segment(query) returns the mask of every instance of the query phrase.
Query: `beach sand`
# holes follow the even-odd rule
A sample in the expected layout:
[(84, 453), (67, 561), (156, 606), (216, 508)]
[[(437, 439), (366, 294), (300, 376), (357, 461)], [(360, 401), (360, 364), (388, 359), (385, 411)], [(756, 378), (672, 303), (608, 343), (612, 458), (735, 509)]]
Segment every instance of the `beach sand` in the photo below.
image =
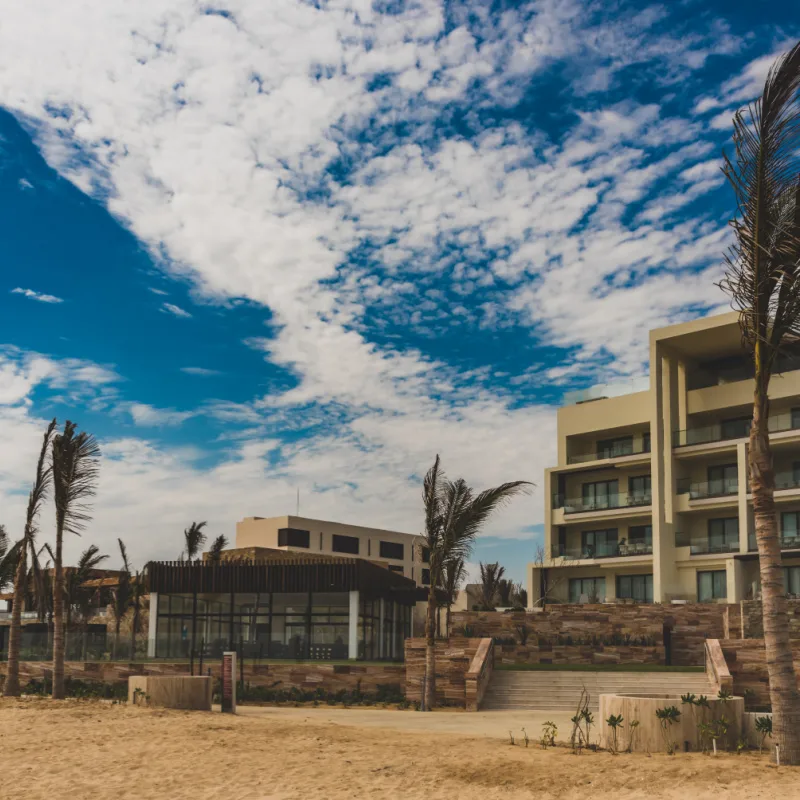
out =
[[(512, 727), (519, 742), (523, 723), (531, 736), (538, 734), (544, 715), (516, 714), (509, 715), (358, 709), (241, 707), (238, 715), (134, 708), (93, 701), (54, 701), (27, 697), (20, 701), (0, 699), (0, 798), (12, 800), (171, 800), (223, 798), (232, 800), (390, 798), (413, 800), (491, 800), (495, 798), (616, 798), (793, 798), (800, 798), (800, 769), (777, 769), (756, 753), (721, 755), (715, 758), (699, 754), (663, 755), (613, 755), (603, 752), (574, 755), (566, 748), (510, 746), (506, 727)], [(562, 714), (558, 719), (562, 739), (568, 735), (568, 722)]]

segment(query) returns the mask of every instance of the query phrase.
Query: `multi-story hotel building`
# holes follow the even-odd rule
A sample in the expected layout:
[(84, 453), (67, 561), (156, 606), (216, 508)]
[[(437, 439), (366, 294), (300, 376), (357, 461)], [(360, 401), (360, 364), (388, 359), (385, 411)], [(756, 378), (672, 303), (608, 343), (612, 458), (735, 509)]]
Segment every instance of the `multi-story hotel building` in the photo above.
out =
[[(589, 399), (558, 409), (558, 465), (545, 471), (545, 558), (527, 569), (529, 605), (538, 605), (543, 595), (555, 602), (610, 601), (628, 599), (645, 602), (696, 601), (736, 602), (759, 594), (758, 564), (751, 499), (748, 491), (747, 452), (754, 386), (751, 363), (742, 347), (736, 312), (650, 331), (650, 389), (620, 396)], [(770, 435), (777, 481), (776, 500), (787, 591), (800, 595), (800, 352), (783, 354), (770, 387)]]

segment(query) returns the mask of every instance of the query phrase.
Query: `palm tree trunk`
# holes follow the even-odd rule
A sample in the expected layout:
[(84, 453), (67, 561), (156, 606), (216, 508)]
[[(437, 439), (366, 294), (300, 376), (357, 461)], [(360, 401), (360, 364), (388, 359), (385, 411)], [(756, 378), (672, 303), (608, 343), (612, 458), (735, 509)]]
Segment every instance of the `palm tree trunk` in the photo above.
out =
[(21, 617), (24, 589), (23, 585), (26, 577), (26, 552), (27, 540), (21, 548), (15, 573), (11, 620), (9, 634), (7, 673), (3, 694), (7, 697), (15, 697), (20, 695), (19, 670), (20, 666), (21, 626)]
[(435, 707), (436, 692), (435, 681), (435, 637), (436, 615), (436, 597), (433, 579), (429, 589), (426, 619), (426, 649), (424, 699), (424, 710), (430, 710)]
[(787, 603), (782, 571), (781, 554), (774, 500), (775, 478), (768, 434), (769, 400), (763, 382), (757, 379), (749, 451), (750, 486), (753, 498), (756, 540), (758, 545), (762, 598), (763, 624), (773, 721), (773, 742), (780, 746), (781, 764), (800, 764), (800, 695), (798, 691), (789, 632)]
[(121, 618), (117, 615), (115, 619), (115, 632), (114, 641), (112, 647), (112, 661), (116, 661), (117, 655), (117, 649), (119, 637), (120, 636)]
[(451, 609), (452, 603), (448, 602), (446, 610), (446, 616), (445, 635), (448, 640), (450, 635), (451, 615)]
[(138, 604), (134, 606), (131, 623), (131, 628), (130, 649), (129, 660), (134, 662), (136, 653), (136, 635), (138, 627), (139, 615), (139, 608)]
[(55, 573), (53, 596), (53, 676), (52, 699), (65, 699), (64, 677), (65, 644), (64, 629), (64, 578), (62, 562), (63, 541), (63, 531), (57, 529), (56, 536)]

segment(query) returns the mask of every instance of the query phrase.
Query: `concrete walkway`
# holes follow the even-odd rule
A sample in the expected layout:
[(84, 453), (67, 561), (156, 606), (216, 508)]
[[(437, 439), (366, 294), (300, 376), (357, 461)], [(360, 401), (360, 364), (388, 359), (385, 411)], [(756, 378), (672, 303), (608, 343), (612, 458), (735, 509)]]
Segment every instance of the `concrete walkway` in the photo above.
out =
[[(440, 710), (429, 713), (371, 708), (273, 707), (243, 706), (239, 705), (236, 713), (248, 717), (254, 716), (306, 722), (310, 725), (325, 723), (361, 728), (373, 728), (424, 734), (437, 733), (459, 734), (473, 737), (508, 738), (510, 730), (518, 741), (522, 739), (522, 728), (526, 729), (529, 738), (536, 742), (541, 736), (542, 724), (546, 721), (555, 722), (558, 727), (558, 740), (563, 741), (567, 740), (572, 730), (571, 713), (539, 711), (484, 711), (471, 713), (455, 710)], [(597, 717), (591, 739), (599, 732)]]

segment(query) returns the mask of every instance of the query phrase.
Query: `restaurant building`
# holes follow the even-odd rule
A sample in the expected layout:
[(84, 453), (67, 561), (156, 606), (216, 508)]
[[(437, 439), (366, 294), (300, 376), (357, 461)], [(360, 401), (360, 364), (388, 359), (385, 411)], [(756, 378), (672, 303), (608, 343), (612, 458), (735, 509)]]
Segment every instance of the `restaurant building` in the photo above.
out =
[(426, 590), (418, 587), (413, 580), (365, 559), (305, 555), (260, 549), (251, 560), (223, 560), (219, 562), (153, 562), (148, 565), (150, 612), (148, 655), (152, 658), (186, 658), (201, 651), (208, 657), (218, 657), (224, 650), (235, 649), (250, 659), (403, 661), (404, 640), (411, 635), (412, 616), (415, 603), (424, 598)]

